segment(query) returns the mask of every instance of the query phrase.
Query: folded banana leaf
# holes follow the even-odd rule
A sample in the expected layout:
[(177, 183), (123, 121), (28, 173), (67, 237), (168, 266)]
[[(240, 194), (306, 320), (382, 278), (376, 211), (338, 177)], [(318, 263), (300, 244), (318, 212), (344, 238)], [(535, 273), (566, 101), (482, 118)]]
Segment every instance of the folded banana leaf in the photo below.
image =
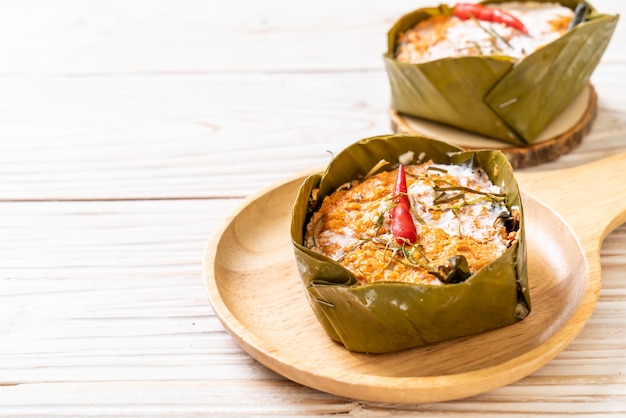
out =
[[(526, 266), (526, 253), (522, 205), (518, 188), (510, 164), (500, 151), (465, 151), (446, 143), (423, 137), (406, 135), (387, 135), (364, 139), (355, 143), (336, 155), (324, 173), (312, 174), (302, 184), (293, 207), (291, 233), (297, 265), (312, 309), (328, 335), (351, 351), (371, 353), (384, 353), (438, 342), (510, 325), (523, 319), (531, 311)], [(429, 160), (443, 164), (464, 164), (471, 163), (484, 169), (494, 184), (498, 184), (505, 195), (508, 209), (516, 208), (521, 213), (517, 241), (499, 257), (460, 283), (433, 285), (387, 282), (360, 284), (353, 273), (331, 259), (306, 247), (304, 243), (305, 229), (312, 213), (317, 210), (325, 197), (347, 182), (362, 178), (382, 159), (393, 163), (410, 150), (414, 159), (408, 164), (419, 164)]]
[[(499, 55), (447, 58), (416, 64), (396, 61), (395, 54), (399, 35), (429, 17), (452, 13), (452, 8), (445, 5), (437, 7), (420, 9), (407, 14), (399, 19), (388, 33), (388, 51), (383, 56), (391, 88), (391, 107), (402, 113), (452, 126), (519, 146), (531, 145), (546, 127), (563, 112), (588, 84), (591, 76), (609, 43), (619, 16), (598, 13), (592, 6), (588, 5), (586, 20), (574, 27), (558, 39), (521, 59)], [(560, 4), (573, 10), (580, 2), (576, 0), (560, 0)], [(500, 3), (505, 1), (492, 0), (481, 4)], [(553, 2), (553, 0), (535, 0), (542, 2)]]

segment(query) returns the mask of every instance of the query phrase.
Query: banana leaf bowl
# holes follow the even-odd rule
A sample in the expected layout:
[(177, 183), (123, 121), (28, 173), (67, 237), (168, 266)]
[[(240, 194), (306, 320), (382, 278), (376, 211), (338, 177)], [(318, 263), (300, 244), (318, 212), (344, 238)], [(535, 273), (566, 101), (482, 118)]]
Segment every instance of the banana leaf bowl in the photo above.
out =
[[(450, 126), (521, 147), (533, 144), (545, 128), (561, 114), (567, 107), (590, 83), (590, 78), (609, 43), (620, 16), (600, 13), (588, 3), (584, 20), (570, 29), (558, 39), (521, 58), (498, 55), (452, 57), (419, 63), (399, 62), (395, 57), (400, 35), (420, 22), (434, 16), (453, 14), (453, 7), (445, 5), (415, 10), (401, 17), (388, 32), (388, 48), (383, 57), (391, 89), (391, 107), (399, 113)], [(573, 10), (582, 2), (575, 0), (559, 0), (560, 4)], [(479, 4), (503, 3), (503, 0), (490, 0)], [(535, 0), (546, 4), (551, 0)]]
[[(519, 190), (509, 162), (501, 152), (496, 150), (465, 151), (447, 143), (419, 136), (395, 134), (367, 138), (354, 143), (335, 156), (325, 171), (308, 176), (301, 186), (292, 210), (291, 235), (296, 261), (309, 303), (328, 336), (351, 351), (369, 353), (385, 353), (439, 342), (511, 325), (525, 318), (531, 308), (527, 273), (523, 210)], [(360, 283), (353, 273), (335, 261), (305, 246), (305, 230), (312, 213), (318, 209), (323, 199), (345, 183), (365, 177), (382, 160), (396, 162), (408, 153), (413, 159), (402, 164), (418, 164), (429, 160), (442, 164), (472, 164), (483, 169), (494, 184), (499, 185), (509, 210), (516, 209), (520, 214), (516, 240), (504, 253), (460, 283), (437, 285), (389, 282)], [(393, 168), (386, 164), (380, 170)]]

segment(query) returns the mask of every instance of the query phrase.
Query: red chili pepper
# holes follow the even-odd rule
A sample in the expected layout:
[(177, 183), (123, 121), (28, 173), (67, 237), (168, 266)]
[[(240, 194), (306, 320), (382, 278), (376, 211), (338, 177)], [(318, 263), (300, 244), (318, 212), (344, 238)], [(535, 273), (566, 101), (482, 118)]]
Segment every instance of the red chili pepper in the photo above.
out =
[(405, 174), (403, 165), (399, 165), (396, 183), (394, 191), (394, 199), (397, 200), (396, 205), (390, 212), (391, 218), (391, 231), (398, 244), (413, 243), (417, 240), (417, 235), (416, 228), (410, 210), (410, 202), (407, 193), (407, 187)]
[(528, 34), (528, 30), (522, 22), (509, 13), (501, 9), (489, 7), (480, 4), (464, 3), (459, 3), (454, 8), (454, 15), (463, 20), (469, 19), (471, 17), (481, 20), (504, 24), (519, 30), (525, 34)]

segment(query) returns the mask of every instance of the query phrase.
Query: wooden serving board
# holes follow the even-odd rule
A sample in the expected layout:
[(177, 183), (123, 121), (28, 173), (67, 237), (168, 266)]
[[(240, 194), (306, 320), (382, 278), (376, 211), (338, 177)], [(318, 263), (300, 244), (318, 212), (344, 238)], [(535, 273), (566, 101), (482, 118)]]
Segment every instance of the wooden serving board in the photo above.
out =
[(418, 134), (448, 142), (465, 149), (496, 149), (502, 151), (507, 157), (514, 168), (522, 168), (534, 166), (552, 161), (563, 155), (568, 153), (580, 145), (585, 135), (590, 131), (597, 114), (597, 95), (593, 87), (590, 83), (558, 118), (553, 121), (541, 134), (534, 143), (528, 146), (513, 146), (504, 142), (457, 129), (452, 127), (403, 114), (391, 108), (390, 113), (391, 128), (397, 133)]
[(299, 175), (261, 191), (248, 199), (224, 221), (211, 237), (206, 249), (203, 267), (206, 289), (215, 313), (238, 344), (253, 357), (269, 368), (294, 381), (322, 391), (353, 399), (387, 403), (417, 403), (443, 401), (471, 396), (512, 383), (534, 372), (555, 357), (578, 335), (593, 311), (601, 286), (600, 250), (604, 236), (626, 220), (626, 184), (618, 173), (626, 171), (626, 153), (582, 166), (558, 171), (517, 174), (525, 213), (529, 277), (532, 311), (525, 320), (505, 328), (455, 340), (382, 355), (372, 355), (350, 352), (328, 338), (309, 306), (296, 266), (290, 235), (291, 210), (297, 191), (305, 176)]

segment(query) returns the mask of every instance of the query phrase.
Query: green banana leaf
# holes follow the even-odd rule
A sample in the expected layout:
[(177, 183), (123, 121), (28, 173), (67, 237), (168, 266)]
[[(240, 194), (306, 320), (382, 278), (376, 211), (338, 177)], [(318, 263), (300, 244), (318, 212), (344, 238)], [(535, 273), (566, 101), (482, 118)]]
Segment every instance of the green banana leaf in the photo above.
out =
[[(383, 57), (391, 88), (391, 106), (401, 113), (452, 126), (518, 146), (531, 145), (546, 127), (563, 112), (589, 82), (591, 76), (610, 41), (619, 17), (615, 15), (600, 14), (590, 5), (586, 21), (578, 25), (557, 40), (539, 49), (523, 59), (495, 55), (491, 56), (447, 58), (416, 64), (398, 62), (395, 57), (398, 35), (431, 16), (452, 13), (452, 8), (444, 4), (436, 8), (426, 8), (413, 11), (400, 18), (388, 33), (388, 51)], [(575, 10), (579, 0), (560, 0), (560, 4)], [(484, 4), (505, 2), (494, 0), (481, 2)], [(543, 3), (552, 0), (536, 0)]]
[[(397, 134), (367, 138), (352, 144), (334, 158), (325, 172), (312, 175), (302, 184), (293, 207), (291, 233), (296, 261), (310, 305), (329, 337), (345, 346), (348, 350), (369, 353), (384, 353), (438, 342), (506, 326), (522, 320), (531, 310), (526, 267), (526, 250), (522, 204), (511, 166), (504, 155), (498, 151), (465, 151), (446, 143), (423, 137)], [(517, 241), (501, 256), (472, 275), (463, 282), (438, 286), (389, 282), (382, 282), (360, 285), (354, 274), (333, 260), (304, 246), (304, 231), (311, 215), (319, 206), (324, 198), (346, 182), (364, 177), (382, 158), (392, 163), (408, 151), (413, 151), (414, 159), (411, 163), (418, 164), (431, 159), (436, 163), (449, 164), (463, 164), (469, 161), (485, 170), (494, 184), (498, 184), (506, 195), (506, 203), (509, 208), (517, 208), (521, 214)]]

